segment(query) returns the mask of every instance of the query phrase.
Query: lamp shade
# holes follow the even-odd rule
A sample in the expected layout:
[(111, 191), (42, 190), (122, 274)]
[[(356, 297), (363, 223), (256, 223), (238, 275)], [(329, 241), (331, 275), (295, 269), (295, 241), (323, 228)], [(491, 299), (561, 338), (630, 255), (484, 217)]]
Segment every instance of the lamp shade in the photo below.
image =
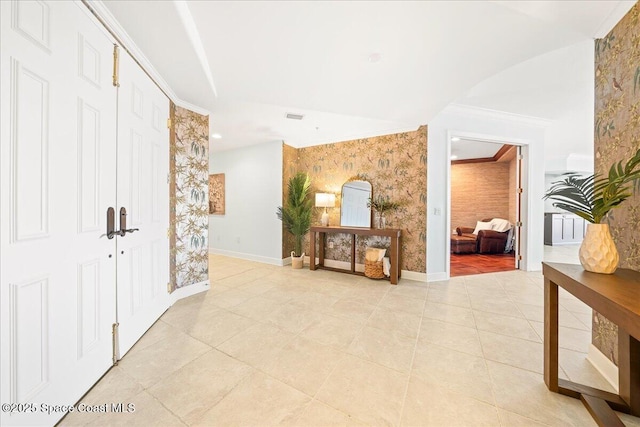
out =
[(318, 207), (335, 207), (335, 194), (325, 193), (316, 193), (315, 198), (315, 206)]

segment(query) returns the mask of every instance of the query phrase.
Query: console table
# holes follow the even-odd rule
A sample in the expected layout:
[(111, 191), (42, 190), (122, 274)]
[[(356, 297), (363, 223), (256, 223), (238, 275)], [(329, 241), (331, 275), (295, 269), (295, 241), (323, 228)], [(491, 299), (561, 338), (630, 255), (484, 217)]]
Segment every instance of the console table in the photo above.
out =
[[(310, 229), (310, 270), (322, 269), (348, 273), (353, 274), (364, 275), (364, 273), (355, 271), (356, 247), (356, 236), (377, 236), (388, 237), (392, 240), (389, 251), (390, 269), (390, 283), (396, 285), (400, 276), (400, 261), (401, 229), (379, 229), (333, 226), (312, 226)], [(351, 234), (351, 266), (350, 270), (334, 268), (328, 267), (324, 265), (324, 261), (326, 238), (326, 234), (339, 234)], [(318, 252), (319, 264), (315, 263), (316, 253), (316, 234), (319, 234), (319, 254)]]
[[(549, 390), (575, 398), (579, 398), (599, 425), (624, 426), (612, 409), (640, 417), (640, 272), (626, 269), (619, 269), (612, 275), (591, 273), (586, 271), (579, 265), (551, 263), (543, 263), (544, 285), (544, 380)], [(558, 285), (614, 323), (618, 325), (618, 345), (619, 395), (607, 392), (558, 378)]]

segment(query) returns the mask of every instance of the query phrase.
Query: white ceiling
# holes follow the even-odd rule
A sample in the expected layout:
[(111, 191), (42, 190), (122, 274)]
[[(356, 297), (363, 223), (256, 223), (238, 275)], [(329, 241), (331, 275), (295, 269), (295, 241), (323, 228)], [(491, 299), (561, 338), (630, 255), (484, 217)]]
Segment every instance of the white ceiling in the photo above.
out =
[(503, 147), (502, 143), (487, 142), (474, 140), (460, 139), (461, 140), (451, 142), (451, 160), (459, 160), (480, 159), (491, 158)]
[[(223, 139), (212, 140), (212, 150), (218, 150), (277, 140), (296, 146), (305, 146), (414, 129), (429, 122), (440, 110), (453, 101), (491, 108), (491, 104), (512, 112), (526, 105), (530, 114), (545, 117), (562, 115), (563, 108), (571, 108), (566, 82), (554, 81), (553, 67), (544, 71), (551, 92), (543, 97), (536, 87), (516, 78), (502, 86), (499, 79), (484, 87), (481, 82), (520, 63), (606, 34), (635, 2), (631, 1), (559, 1), (543, 2), (435, 1), (416, 2), (354, 1), (331, 2), (211, 1), (107, 1), (105, 4), (179, 98), (210, 111), (212, 132), (222, 133)], [(306, 115), (302, 121), (292, 121), (284, 117), (287, 111)], [(538, 94), (518, 103), (516, 95), (524, 90)], [(571, 66), (571, 58), (559, 54), (551, 59)], [(380, 54), (379, 62), (369, 62), (370, 54)], [(190, 16), (178, 15), (186, 4)], [(201, 43), (205, 57), (196, 54)], [(190, 38), (186, 28), (198, 30)]]

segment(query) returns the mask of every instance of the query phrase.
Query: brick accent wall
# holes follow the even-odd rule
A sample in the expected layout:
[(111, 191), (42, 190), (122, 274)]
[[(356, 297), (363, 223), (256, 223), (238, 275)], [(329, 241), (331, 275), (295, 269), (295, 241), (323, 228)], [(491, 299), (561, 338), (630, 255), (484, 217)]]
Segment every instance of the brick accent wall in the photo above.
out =
[(487, 218), (497, 217), (511, 220), (509, 195), (510, 179), (510, 162), (487, 162), (485, 163), (473, 163), (452, 165), (451, 170), (451, 225), (453, 230), (459, 226), (475, 227), (477, 221)]

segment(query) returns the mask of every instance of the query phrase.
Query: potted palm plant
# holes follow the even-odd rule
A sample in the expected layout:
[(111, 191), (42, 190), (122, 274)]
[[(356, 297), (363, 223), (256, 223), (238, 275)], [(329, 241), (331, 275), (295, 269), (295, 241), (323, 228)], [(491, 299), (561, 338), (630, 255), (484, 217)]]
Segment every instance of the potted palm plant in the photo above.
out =
[(294, 236), (294, 249), (291, 253), (293, 268), (302, 268), (303, 264), (304, 254), (302, 251), (302, 247), (304, 236), (309, 232), (312, 216), (312, 201), (309, 197), (309, 190), (311, 182), (308, 174), (299, 172), (289, 180), (287, 198), (284, 205), (277, 208), (277, 216), (282, 222), (285, 229)]
[(625, 164), (621, 161), (612, 165), (607, 176), (595, 174), (584, 177), (573, 174), (567, 174), (563, 180), (554, 182), (543, 198), (555, 200), (554, 206), (570, 212), (583, 218), (589, 222), (586, 234), (579, 251), (580, 262), (586, 271), (609, 274), (615, 272), (619, 261), (619, 255), (610, 233), (608, 224), (602, 223), (613, 208), (617, 207), (640, 188), (640, 149)]

